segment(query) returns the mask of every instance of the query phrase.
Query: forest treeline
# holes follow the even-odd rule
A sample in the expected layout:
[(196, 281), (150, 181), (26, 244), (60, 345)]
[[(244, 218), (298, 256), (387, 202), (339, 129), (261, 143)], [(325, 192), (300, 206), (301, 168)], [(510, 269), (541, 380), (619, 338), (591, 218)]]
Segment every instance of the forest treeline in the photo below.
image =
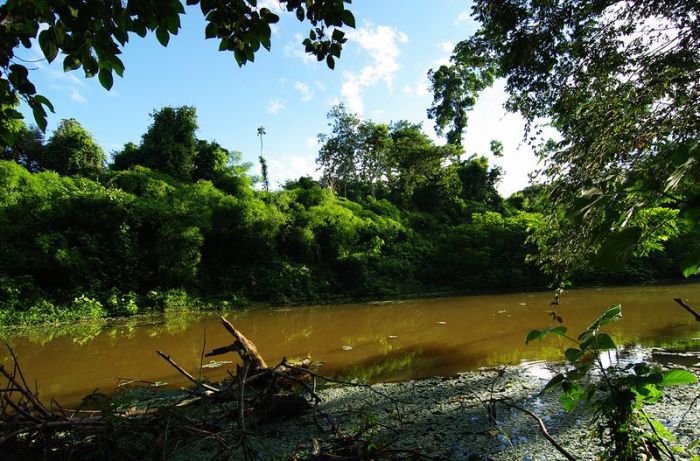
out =
[[(329, 112), (329, 133), (318, 135), (321, 143), (317, 161), (322, 175), (320, 180), (304, 177), (288, 182), (276, 191), (256, 190), (250, 164), (241, 163), (241, 154), (196, 137), (197, 121), (194, 107), (165, 108), (155, 111), (139, 145), (129, 143), (106, 164), (106, 155), (90, 135), (76, 120), (63, 120), (49, 138), (13, 119), (14, 142), (0, 151), (0, 325), (134, 314), (169, 309), (238, 306), (255, 302), (275, 304), (331, 301), (338, 298), (377, 297), (445, 291), (516, 290), (548, 286), (549, 278), (525, 258), (535, 250), (527, 234), (542, 225), (541, 205), (548, 191), (534, 185), (505, 199), (495, 190), (502, 172), (480, 155), (465, 156), (461, 146), (435, 144), (418, 125), (405, 121), (383, 124), (357, 118), (340, 105)], [(624, 269), (611, 272), (589, 267), (574, 276), (578, 283), (616, 283), (681, 277), (677, 263), (690, 236), (681, 229), (660, 250), (631, 261)], [(498, 156), (502, 147), (495, 141), (491, 150)]]

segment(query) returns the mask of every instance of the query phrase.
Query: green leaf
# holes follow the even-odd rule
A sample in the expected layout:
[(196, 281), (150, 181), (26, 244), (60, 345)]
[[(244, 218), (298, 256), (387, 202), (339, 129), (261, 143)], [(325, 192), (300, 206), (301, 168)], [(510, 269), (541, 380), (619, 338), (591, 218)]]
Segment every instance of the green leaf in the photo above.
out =
[(564, 354), (567, 360), (572, 364), (578, 361), (583, 354), (583, 353), (584, 352), (577, 348), (570, 348), (566, 350)]
[(542, 339), (549, 334), (554, 334), (560, 336), (564, 336), (567, 331), (566, 327), (559, 326), (557, 327), (549, 327), (542, 330), (533, 330), (529, 332), (526, 338), (526, 344), (536, 339)]
[(586, 341), (580, 344), (581, 350), (593, 350), (597, 351), (611, 349), (615, 349), (616, 345), (613, 339), (607, 334), (602, 333), (590, 336)]
[(543, 333), (539, 330), (532, 330), (527, 334), (526, 339), (526, 346), (530, 342), (535, 340), (536, 339), (541, 339)]
[(334, 58), (330, 55), (329, 54), (326, 58), (326, 62), (328, 67), (332, 70), (335, 68), (335, 62)]
[(32, 104), (32, 110), (35, 122), (42, 132), (46, 132), (47, 122), (47, 115), (41, 104)]
[(642, 229), (637, 226), (632, 226), (619, 231), (613, 232), (608, 235), (603, 242), (594, 259), (594, 263), (601, 266), (614, 269), (623, 267), (632, 255), (634, 250), (642, 235)]
[(684, 277), (689, 277), (696, 274), (700, 273), (700, 249), (688, 249), (685, 255), (682, 259), (680, 263), (681, 267)]
[(574, 410), (578, 403), (582, 394), (582, 392), (577, 395), (577, 393), (569, 391), (569, 392), (564, 393), (559, 397), (559, 401), (561, 405), (566, 411), (570, 412)]
[(42, 95), (37, 95), (33, 98), (41, 104), (49, 108), (49, 110), (53, 113), (55, 112), (53, 104), (51, 103), (49, 99)]
[(38, 39), (40, 47), (48, 62), (50, 63), (57, 57), (58, 51), (54, 33), (51, 29), (47, 29), (42, 31), (39, 35)]
[(205, 38), (208, 39), (216, 37), (218, 33), (218, 24), (217, 24), (213, 22), (209, 22), (205, 28)]
[(98, 78), (101, 84), (105, 89), (110, 90), (113, 85), (113, 77), (110, 69), (101, 68), (98, 74)]
[(161, 44), (163, 46), (167, 46), (169, 41), (170, 35), (166, 29), (162, 27), (158, 27), (156, 30), (156, 36), (158, 40)]
[(565, 376), (561, 373), (556, 375), (551, 379), (549, 380), (541, 392), (542, 393), (544, 393), (556, 387), (560, 384), (565, 381)]
[(305, 17), (305, 13), (303, 8), (301, 6), (296, 9), (296, 16), (299, 21), (303, 21)]
[(342, 41), (344, 38), (345, 34), (342, 30), (338, 29), (334, 29), (332, 33), (332, 39), (335, 41), (342, 42)]
[(663, 374), (662, 380), (660, 384), (662, 386), (668, 386), (686, 384), (692, 384), (697, 382), (697, 378), (694, 374), (684, 370), (676, 369), (678, 370), (671, 370)]
[(588, 326), (586, 330), (578, 336), (579, 341), (584, 341), (596, 333), (599, 328), (614, 322), (618, 320), (622, 319), (621, 305), (617, 304), (610, 307)]
[(351, 11), (347, 10), (344, 10), (342, 14), (342, 19), (344, 23), (350, 27), (355, 28), (356, 24), (354, 16)]
[(63, 64), (64, 72), (66, 72), (77, 69), (81, 66), (81, 62), (79, 58), (76, 56), (69, 55), (64, 58)]

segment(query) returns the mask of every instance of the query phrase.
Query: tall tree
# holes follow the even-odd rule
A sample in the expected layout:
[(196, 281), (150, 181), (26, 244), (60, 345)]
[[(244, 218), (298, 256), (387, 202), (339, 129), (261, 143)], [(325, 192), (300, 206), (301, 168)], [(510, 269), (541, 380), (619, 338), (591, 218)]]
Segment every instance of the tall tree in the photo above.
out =
[[(46, 109), (53, 111), (53, 106), (47, 98), (40, 95), (29, 77), (29, 69), (15, 59), (20, 47), (29, 48), (38, 43), (47, 60), (51, 62), (59, 56), (63, 57), (63, 68), (67, 71), (82, 68), (87, 78), (97, 76), (102, 86), (109, 90), (113, 84), (113, 72), (122, 77), (124, 65), (119, 56), (133, 34), (143, 37), (152, 31), (163, 46), (167, 46), (171, 36), (177, 34), (181, 26), (180, 15), (186, 14), (182, 0), (160, 0), (154, 3), (135, 0), (120, 1), (86, 0), (77, 3), (71, 0), (32, 1), (20, 0), (7, 0), (0, 8), (0, 118), (22, 118), (21, 114), (13, 107), (19, 98), (25, 100), (33, 111), (36, 122), (43, 131), (46, 126)], [(239, 66), (252, 61), (261, 46), (269, 50), (271, 46), (271, 24), (278, 22), (279, 17), (267, 8), (258, 5), (257, 0), (243, 0), (234, 2), (187, 0), (187, 5), (199, 5), (206, 20), (205, 37), (219, 39), (219, 50), (232, 51)], [(299, 21), (308, 21), (312, 28), (302, 43), (306, 51), (333, 68), (346, 40), (342, 27), (355, 27), (354, 15), (344, 7), (351, 0), (279, 0), (279, 5), (289, 12), (294, 12)], [(0, 124), (0, 142), (11, 143), (12, 131)]]
[(91, 134), (74, 119), (63, 119), (47, 142), (40, 162), (41, 168), (53, 170), (62, 175), (74, 175), (93, 176), (101, 172), (106, 159), (104, 152), (94, 139)]
[(473, 108), (481, 91), (493, 84), (496, 67), (492, 59), (475, 52), (469, 42), (462, 42), (456, 47), (449, 64), (440, 66), (437, 70), (430, 70), (428, 74), (434, 97), (433, 103), (427, 112), (429, 118), (435, 120), (436, 132), (440, 135), (445, 135), (447, 142), (458, 146), (462, 146), (462, 137), (467, 126), (468, 114)]
[[(506, 107), (523, 115), (532, 129), (544, 117), (561, 134), (561, 141), (545, 143), (540, 151), (545, 163), (542, 173), (550, 187), (552, 208), (548, 222), (557, 227), (547, 232), (559, 238), (545, 242), (542, 262), (555, 272), (565, 272), (596, 250), (608, 260), (620, 261), (637, 249), (643, 249), (645, 240), (662, 237), (663, 224), (649, 218), (659, 213), (649, 213), (654, 206), (676, 209), (691, 226), (700, 228), (700, 119), (697, 114), (700, 99), (700, 28), (698, 22), (700, 7), (696, 1), (684, 0), (608, 0), (592, 2), (577, 0), (531, 2), (527, 0), (476, 0), (472, 13), (481, 26), (475, 36), (465, 41), (465, 49), (477, 56), (487, 56), (498, 64), (498, 75), (504, 77), (509, 98)], [(689, 248), (684, 268), (687, 275), (700, 270), (700, 248)], [(671, 220), (675, 213), (665, 213)]]
[(342, 192), (342, 196), (347, 196), (348, 184), (357, 178), (356, 159), (359, 153), (359, 129), (361, 122), (357, 115), (349, 113), (343, 104), (338, 104), (331, 108), (327, 116), (331, 130), (331, 135), (321, 133), (317, 137), (321, 146), (316, 161), (322, 172), (322, 179), (325, 184), (330, 186), (338, 192)]
[(264, 125), (257, 128), (257, 134), (260, 139), (260, 152), (259, 159), (261, 170), (261, 174), (264, 188), (266, 192), (269, 192), (269, 185), (268, 168), (266, 160), (263, 155), (263, 138), (266, 133)]

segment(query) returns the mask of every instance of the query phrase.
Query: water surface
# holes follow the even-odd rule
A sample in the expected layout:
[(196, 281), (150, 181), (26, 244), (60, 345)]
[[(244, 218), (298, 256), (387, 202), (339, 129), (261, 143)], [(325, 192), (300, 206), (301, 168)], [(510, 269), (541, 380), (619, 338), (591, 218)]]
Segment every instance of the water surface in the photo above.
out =
[[(569, 344), (563, 339), (555, 338), (525, 346), (524, 337), (529, 330), (552, 325), (547, 313), (553, 295), (549, 292), (423, 299), (390, 302), (284, 308), (223, 313), (226, 317), (256, 345), (269, 364), (275, 364), (282, 358), (309, 358), (324, 363), (320, 369), (323, 374), (373, 381), (404, 380), (438, 375), (445, 376), (482, 367), (558, 358)], [(42, 398), (53, 398), (68, 406), (76, 404), (82, 396), (97, 388), (103, 392), (113, 392), (120, 378), (182, 384), (183, 380), (172, 368), (155, 354), (156, 349), (164, 351), (198, 377), (203, 344), (207, 351), (231, 342), (231, 338), (218, 322), (219, 314), (177, 313), (161, 317), (18, 333), (10, 336), (9, 342), (17, 353), (27, 378), (38, 383)], [(700, 283), (674, 285), (572, 290), (563, 295), (559, 313), (574, 336), (610, 305), (622, 303), (624, 320), (607, 328), (621, 344), (657, 345), (683, 341), (691, 345), (700, 345), (700, 324), (673, 301), (674, 296), (687, 299), (690, 305), (700, 307)], [(225, 368), (201, 370), (210, 381), (226, 377)], [(235, 360), (235, 356), (229, 353), (218, 360)], [(0, 360), (6, 363), (7, 355), (0, 352)]]

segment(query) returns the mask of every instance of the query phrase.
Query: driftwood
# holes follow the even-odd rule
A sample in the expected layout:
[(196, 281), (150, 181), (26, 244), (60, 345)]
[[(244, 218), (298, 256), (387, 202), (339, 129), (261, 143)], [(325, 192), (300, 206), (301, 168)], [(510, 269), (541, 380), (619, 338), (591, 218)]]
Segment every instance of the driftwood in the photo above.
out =
[[(250, 439), (255, 437), (247, 431), (247, 426), (281, 418), (293, 417), (311, 408), (307, 398), (318, 404), (320, 399), (308, 382), (316, 378), (306, 374), (309, 363), (291, 365), (284, 359), (276, 366), (270, 369), (254, 344), (222, 317), (221, 324), (234, 338), (233, 343), (210, 351), (206, 356), (215, 356), (230, 352), (236, 352), (243, 363), (236, 366), (236, 374), (229, 372), (230, 378), (220, 383), (209, 383), (196, 378), (166, 353), (157, 350), (158, 355), (195, 386), (186, 389), (189, 393), (177, 403), (142, 409), (131, 408), (122, 412), (86, 410), (66, 410), (55, 402), (48, 406), (40, 400), (37, 389), (33, 389), (26, 380), (13, 350), (8, 346), (13, 363), (10, 369), (0, 366), (0, 383), (6, 383), (0, 389), (0, 452), (15, 455), (7, 459), (22, 459), (28, 453), (55, 452), (58, 460), (63, 455), (70, 456), (76, 449), (93, 450), (101, 444), (106, 446), (114, 433), (157, 433), (163, 449), (148, 447), (152, 451), (157, 450), (159, 457), (168, 458), (180, 444), (177, 440), (210, 438), (220, 445), (222, 452), (230, 453), (239, 449), (246, 459), (254, 459), (259, 454), (252, 449)], [(207, 400), (217, 404), (233, 404), (236, 409), (231, 428), (224, 436), (220, 431), (213, 431), (208, 421), (198, 421), (182, 414), (178, 416), (174, 411), (182, 412)], [(118, 454), (110, 453), (107, 458), (120, 459)]]
[(244, 363), (250, 361), (251, 365), (251, 371), (254, 371), (268, 368), (267, 364), (257, 350), (256, 346), (241, 333), (233, 327), (233, 325), (225, 318), (221, 316), (221, 322), (225, 329), (234, 337), (235, 341), (230, 345), (215, 349), (204, 356), (206, 357), (217, 356), (229, 352), (236, 352), (240, 356)]

